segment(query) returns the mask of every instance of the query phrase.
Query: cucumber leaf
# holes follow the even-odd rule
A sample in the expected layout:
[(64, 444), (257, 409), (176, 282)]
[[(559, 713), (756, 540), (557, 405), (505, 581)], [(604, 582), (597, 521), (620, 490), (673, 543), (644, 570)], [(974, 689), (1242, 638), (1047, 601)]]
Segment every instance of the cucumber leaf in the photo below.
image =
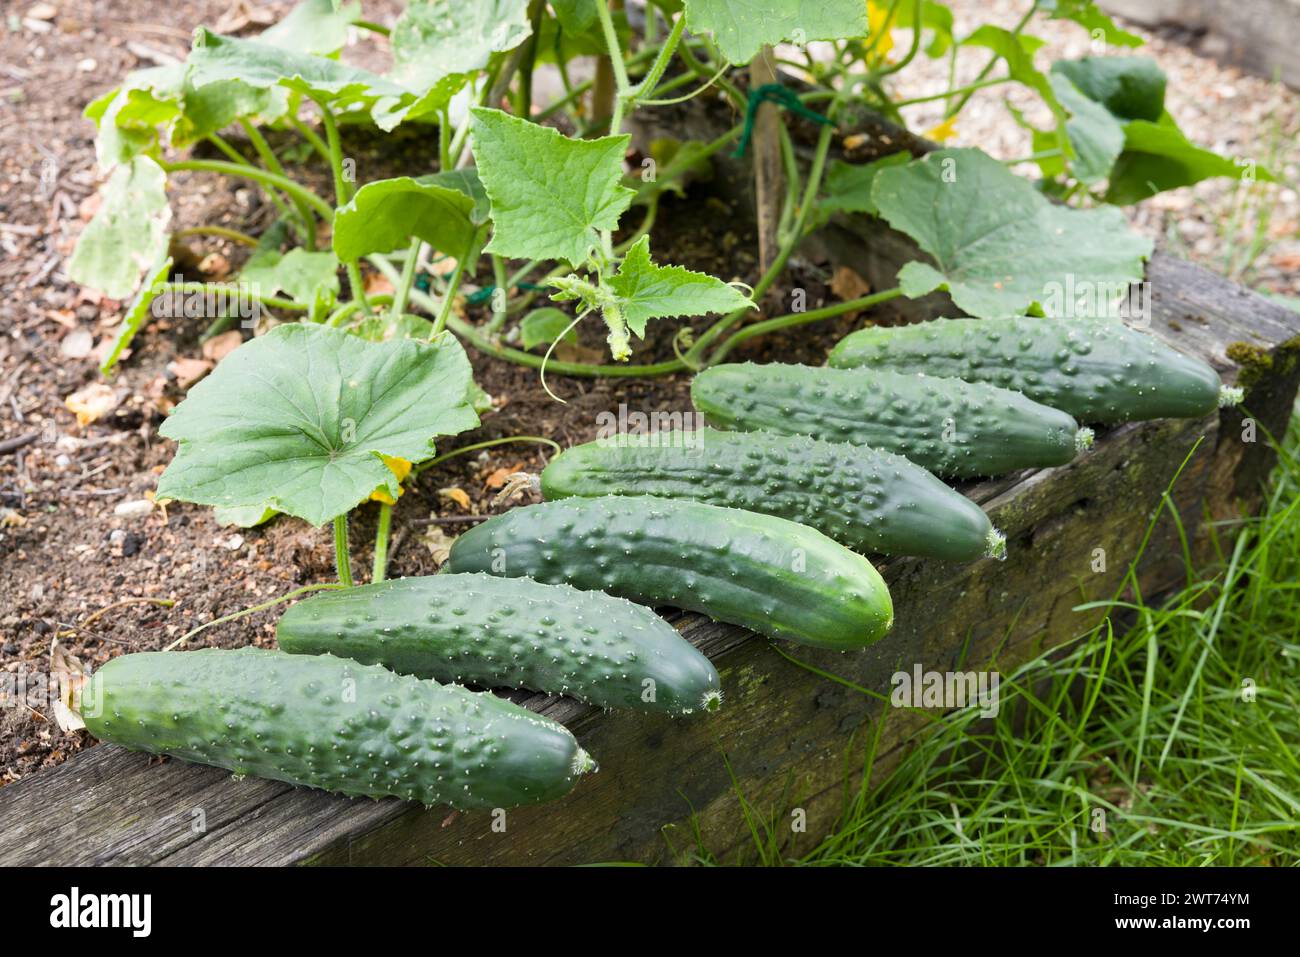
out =
[(167, 227), (172, 217), (165, 190), (166, 174), (153, 159), (145, 155), (138, 155), (116, 168), (102, 191), (100, 208), (84, 229), (68, 264), (68, 274), (76, 282), (99, 290), (112, 299), (126, 299), (135, 289), (142, 271), (161, 261), (166, 253), (168, 242)]
[(861, 0), (685, 0), (687, 27), (692, 33), (712, 32), (722, 54), (732, 63), (745, 64), (755, 57), (764, 45), (791, 41), (802, 43), (812, 40), (826, 40), (862, 37), (868, 33), (866, 3)]
[(257, 38), (260, 42), (301, 53), (329, 56), (335, 54), (345, 45), (352, 22), (361, 15), (361, 2), (342, 2), (338, 0), (303, 0), (278, 23), (264, 31)]
[(109, 353), (100, 365), (101, 373), (106, 376), (110, 374), (123, 353), (150, 316), (152, 304), (159, 293), (158, 285), (165, 282), (170, 277), (173, 260), (169, 255), (163, 259), (151, 272), (122, 320)]
[(392, 28), (390, 43), (393, 60), (392, 79), (411, 89), (427, 90), (449, 75), (470, 73), (488, 67), (492, 54), (511, 50), (530, 36), (532, 31), (528, 13), (529, 0), (412, 0)]
[(159, 480), (157, 496), (222, 507), (259, 506), (291, 514), (318, 526), (344, 514), (380, 488), (396, 499), (399, 482), (380, 456), (398, 457), (416, 464), (434, 456), (434, 436), (456, 434), (476, 426), (479, 419), (467, 401), (472, 378), (469, 362), (457, 340), (445, 335), (435, 345), (402, 338), (374, 344), (338, 329), (306, 324), (285, 324), (239, 347), (193, 388), (159, 430), (162, 435), (179, 441), (177, 454)]
[(515, 259), (564, 259), (576, 267), (600, 241), (599, 230), (614, 229), (636, 193), (620, 184), (624, 155), (631, 137), (625, 135), (582, 140), (568, 139), (556, 131), (493, 109), (474, 107), (473, 151), (482, 183), (491, 202), (493, 236), (485, 250)]
[(985, 24), (961, 41), (962, 45), (984, 47), (994, 52), (1005, 63), (1010, 77), (1014, 80), (1035, 90), (1058, 118), (1064, 119), (1064, 112), (1056, 97), (1048, 78), (1034, 66), (1033, 56), (1045, 43), (1042, 39), (1023, 33), (1018, 34), (1000, 27)]
[[(1106, 179), (1124, 147), (1125, 137), (1124, 127), (1105, 107), (1084, 95), (1063, 74), (1055, 73), (1051, 77), (1051, 84), (1058, 99), (1070, 115), (1065, 126), (1071, 147), (1069, 165), (1074, 177), (1086, 185), (1093, 186)], [(1034, 150), (1040, 149), (1036, 142)]]
[(256, 527), (268, 521), (278, 513), (274, 509), (259, 504), (249, 506), (219, 507), (214, 509), (214, 517), (219, 525), (246, 528)]
[(649, 250), (649, 236), (642, 236), (628, 251), (618, 270), (608, 281), (608, 286), (618, 298), (620, 311), (630, 330), (643, 338), (647, 321), (656, 318), (704, 315), (754, 307), (753, 301), (737, 288), (709, 275), (679, 266), (659, 266), (652, 262)]
[(1109, 207), (1081, 211), (1049, 202), (1030, 182), (1009, 172), (1001, 163), (976, 148), (939, 150), (907, 165), (881, 170), (872, 193), (882, 219), (913, 238), (935, 263), (915, 261), (904, 265), (898, 277), (905, 296), (918, 297), (938, 289), (946, 290), (960, 309), (977, 318), (1000, 318), (1042, 309), (1051, 284), (1065, 285), (1069, 279), (1097, 283), (1126, 283), (1142, 279), (1143, 263), (1153, 250), (1151, 241), (1129, 230), (1122, 211)]
[(372, 182), (362, 187), (347, 204), (336, 211), (332, 241), (335, 252), (345, 261), (355, 260), (375, 252), (389, 252), (407, 246), (411, 236), (416, 236), (441, 252), (457, 258), (464, 256), (488, 218), (489, 204), (481, 183), (473, 170), (458, 170), (418, 178), (400, 177)]
[[(1104, 200), (1119, 205), (1137, 202), (1162, 191), (1192, 184), (1211, 177), (1241, 178), (1251, 169), (1190, 142), (1166, 113), (1158, 124), (1136, 119), (1124, 125), (1125, 149), (1116, 161)], [(1253, 175), (1258, 179), (1275, 183), (1277, 177), (1263, 166), (1253, 168)]]
[(340, 290), (338, 275), (339, 259), (332, 251), (310, 251), (297, 247), (283, 254), (277, 248), (258, 249), (238, 275), (241, 282), (254, 286), (259, 295), (274, 296), (282, 292), (297, 302), (310, 305), (323, 295), (328, 302), (336, 299)]
[[(929, 29), (932, 35), (931, 41), (925, 48), (926, 55), (935, 58), (945, 55), (954, 43), (953, 24), (953, 16), (951, 10), (944, 5), (933, 0), (923, 0), (920, 9), (920, 22), (922, 30)], [(899, 3), (895, 11), (894, 25), (900, 28), (913, 29), (914, 5), (909, 3)]]
[(1110, 17), (1100, 10), (1092, 0), (1039, 0), (1039, 7), (1048, 14), (1050, 19), (1074, 21), (1094, 36), (1099, 29), (1106, 42), (1116, 46), (1135, 47), (1145, 44), (1142, 38), (1118, 27)]
[(564, 333), (564, 341), (573, 344), (578, 343), (576, 329), (568, 329), (574, 318), (556, 307), (542, 307), (530, 311), (521, 321), (519, 326), (522, 344), (525, 351), (540, 345), (549, 345)]
[(1121, 121), (1138, 120), (1158, 122), (1163, 113), (1167, 79), (1165, 73), (1152, 58), (1145, 56), (1091, 56), (1073, 60), (1062, 60), (1054, 62), (1050, 72), (1067, 77), (1081, 94), (1098, 103)]
[(878, 214), (872, 195), (872, 189), (877, 175), (882, 169), (905, 164), (912, 159), (906, 151), (900, 151), (863, 164), (853, 164), (838, 160), (833, 161), (827, 173), (824, 184), (824, 194), (819, 200), (812, 214), (815, 223), (823, 223), (833, 214), (838, 212)]

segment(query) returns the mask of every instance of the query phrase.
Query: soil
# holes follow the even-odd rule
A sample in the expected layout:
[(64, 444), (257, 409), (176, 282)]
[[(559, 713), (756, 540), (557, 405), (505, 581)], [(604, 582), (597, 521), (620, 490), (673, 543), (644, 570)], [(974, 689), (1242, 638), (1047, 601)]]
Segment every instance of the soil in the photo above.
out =
[[(150, 322), (110, 383), (119, 404), (110, 416), (82, 427), (64, 404), (67, 396), (102, 379), (79, 341), (110, 342), (125, 306), (76, 287), (65, 275), (66, 256), (92, 211), (98, 182), (91, 124), (80, 117), (84, 105), (134, 69), (185, 56), (192, 27), (202, 22), (236, 33), (243, 4), (223, 2), (146, 3), (142, 0), (72, 0), (36, 5), (24, 2), (8, 24), (0, 24), (0, 384), (0, 787), (91, 744), (85, 734), (64, 735), (54, 723), (48, 700), (29, 690), (41, 687), (54, 639), (91, 668), (122, 652), (158, 649), (202, 623), (334, 576), (330, 533), (282, 518), (254, 530), (221, 527), (209, 509), (176, 503), (132, 516), (114, 509), (147, 500), (174, 449), (155, 433), (167, 410), (183, 397), (184, 362), (202, 357), (201, 326), (183, 319)], [(543, 435), (565, 446), (593, 438), (601, 411), (689, 411), (688, 378), (589, 380), (547, 377), (561, 404), (544, 393), (535, 371), (471, 353), (478, 382), (494, 399), (480, 429), (442, 443), (439, 451), (514, 434)], [(503, 506), (491, 502), (504, 476), (516, 471), (539, 472), (550, 453), (543, 445), (511, 444), (458, 457), (425, 473), (395, 509), (390, 576), (433, 573), (449, 537)], [(652, 236), (657, 258), (751, 283), (757, 279), (749, 212), (730, 205), (702, 183), (683, 198), (665, 197)], [(250, 185), (197, 173), (172, 178), (173, 229), (216, 224), (258, 234), (275, 212)], [(429, 171), (437, 140), (405, 130), (381, 140), (347, 129), (344, 147), (364, 179)], [(745, 344), (731, 358), (821, 363), (827, 348), (856, 323), (847, 317)], [(237, 270), (246, 250), (206, 237), (188, 239), (178, 258), (187, 279), (219, 279)], [(278, 608), (204, 631), (194, 645), (271, 645)], [(809, 309), (837, 300), (824, 265), (795, 259), (784, 287), (805, 289)], [(363, 577), (368, 571), (376, 506), (363, 506), (353, 517), (354, 570)], [(670, 358), (678, 323), (662, 322), (637, 349), (634, 362)], [(604, 352), (597, 322), (582, 328), (580, 348)], [(300, 172), (325, 196), (331, 191), (325, 170), (311, 166)], [(383, 54), (364, 42), (347, 57), (360, 65)], [(392, 11), (380, 3), (366, 5), (369, 18), (390, 21)], [(277, 1), (256, 8), (279, 17), (291, 4)], [(482, 322), (485, 306), (466, 306), (467, 319)], [(33, 6), (46, 6), (41, 18), (20, 19)], [(24, 703), (12, 700), (24, 682), (30, 685)]]

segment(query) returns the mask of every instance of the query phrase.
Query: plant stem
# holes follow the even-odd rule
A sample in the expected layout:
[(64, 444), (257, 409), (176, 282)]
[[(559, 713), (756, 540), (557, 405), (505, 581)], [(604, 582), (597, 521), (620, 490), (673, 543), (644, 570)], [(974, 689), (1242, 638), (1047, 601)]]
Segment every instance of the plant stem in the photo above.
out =
[(407, 299), (414, 279), (423, 243), (419, 238), (411, 237), (411, 244), (407, 251), (400, 278), (395, 287), (390, 313), (393, 320), (397, 321), (405, 311)]
[(451, 167), (451, 155), (450, 144), (451, 138), (449, 110), (445, 108), (440, 111), (439, 118), (439, 167), (441, 171), (449, 171)]
[[(681, 15), (677, 19), (650, 69), (630, 92), (631, 99), (638, 102), (643, 93), (653, 93), (664, 73), (676, 50), (685, 27), (685, 16)], [(652, 9), (647, 9), (647, 25), (654, 20), (655, 14)]]
[(561, 446), (553, 440), (544, 437), (527, 435), (518, 435), (488, 440), (461, 447), (436, 457), (415, 467), (414, 472), (417, 476), (427, 470), (450, 459), (465, 453), (496, 446), (518, 442), (527, 442), (551, 446), (558, 455), (562, 450)]
[(979, 81), (956, 89), (951, 89), (941, 93), (895, 101), (892, 106), (899, 108), (948, 98), (965, 93), (972, 93), (981, 89), (1012, 82), (1012, 77), (1000, 77), (995, 79)]
[(372, 583), (377, 583), (385, 580), (388, 554), (388, 544), (391, 526), (392, 506), (387, 503), (380, 503), (378, 522), (372, 569)]
[(353, 586), (353, 580), (350, 565), (347, 517), (346, 513), (335, 518), (333, 523), (335, 552), (335, 559), (338, 583), (346, 587)]
[(324, 161), (328, 164), (330, 160), (328, 146), (321, 137), (301, 120), (295, 116), (290, 116), (289, 120), (291, 124), (308, 142)]
[(375, 22), (361, 19), (352, 20), (352, 25), (365, 30), (384, 36), (389, 36), (391, 32), (389, 28)]
[[(495, 287), (492, 297), (493, 306), (491, 318), (486, 327), (487, 334), (496, 335), (506, 319), (507, 311), (509, 287), (505, 269), (505, 262), (499, 255), (491, 254), (491, 261)], [(498, 301), (502, 305), (497, 308)]]
[[(783, 271), (789, 258), (802, 236), (805, 223), (818, 191), (835, 128), (830, 125), (822, 125), (818, 142), (805, 187), (804, 196), (789, 236), (781, 248), (771, 267), (764, 273), (754, 288), (752, 298), (757, 303)], [(697, 366), (709, 345), (748, 313), (749, 309), (740, 309), (717, 321), (698, 339), (684, 357), (688, 365)], [(830, 113), (836, 110), (833, 102)]]
[[(289, 178), (284, 168), (264, 137), (254, 124), (244, 117), (240, 117), (239, 122), (249, 139), (266, 169), (279, 176)], [(292, 198), (293, 203), (303, 224), (307, 250), (316, 250), (316, 227), (313, 215), (309, 207), (300, 199)]]
[(748, 339), (781, 329), (793, 327), (830, 318), (855, 310), (869, 308), (880, 303), (903, 296), (901, 289), (895, 288), (805, 312), (792, 313), (756, 323), (734, 333), (721, 344), (710, 357), (707, 364), (712, 365), (722, 360), (735, 346)]
[[(352, 189), (344, 173), (341, 140), (336, 120), (328, 104), (319, 99), (314, 99), (320, 111), (326, 132), (326, 141), (334, 183), (336, 205), (341, 208), (351, 199)], [(372, 313), (357, 260), (347, 260), (344, 264), (353, 297), (361, 302), (363, 312), (368, 314)], [(333, 211), (326, 219), (332, 221)]]
[[(1012, 29), (1011, 33), (1013, 37), (1018, 36), (1029, 22), (1038, 7), (1038, 0), (1033, 0), (1030, 7)], [(964, 93), (961, 97), (946, 113), (944, 118), (948, 119), (959, 114), (976, 90), (971, 89)], [(993, 68), (1003, 57), (995, 53), (984, 66), (976, 77), (974, 83), (978, 84), (985, 79)]]
[[(455, 298), (463, 277), (467, 261), (473, 254), (474, 249), (478, 246), (479, 237), (476, 233), (471, 239), (468, 247), (463, 255), (457, 259), (456, 264), (441, 303), (437, 308), (434, 327), (430, 337), (430, 342), (444, 331), (451, 316)], [(413, 290), (413, 295), (418, 294), (419, 290)]]
[(195, 282), (169, 282), (156, 284), (153, 289), (158, 291), (199, 292), (205, 293), (216, 290), (228, 290), (240, 295), (245, 295), (267, 306), (296, 311), (308, 311), (308, 306), (292, 300), (270, 296), (252, 295), (238, 283), (208, 283), (193, 281)]
[(226, 239), (233, 242), (252, 247), (256, 247), (258, 243), (257, 238), (237, 230), (220, 226), (212, 225), (192, 227), (180, 230), (173, 235), (177, 238), (185, 238), (189, 236), (210, 235)]
[(253, 166), (215, 160), (188, 160), (176, 162), (164, 162), (160, 164), (166, 172), (185, 171), (195, 171), (212, 172), (254, 180), (259, 183), (280, 189), (291, 196), (303, 199), (307, 203), (325, 220), (332, 220), (333, 208), (318, 195), (293, 181)]

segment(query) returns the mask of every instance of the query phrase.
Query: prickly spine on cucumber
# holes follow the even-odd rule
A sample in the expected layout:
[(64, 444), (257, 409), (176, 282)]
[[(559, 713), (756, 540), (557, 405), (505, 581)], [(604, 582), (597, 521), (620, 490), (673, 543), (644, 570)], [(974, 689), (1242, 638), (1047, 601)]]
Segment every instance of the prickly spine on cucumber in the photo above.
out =
[(125, 654), (108, 662), (95, 673), (82, 694), (82, 719), (95, 737), (132, 749), (225, 768), (240, 776), (248, 774), (355, 796), (395, 796), (429, 805), (446, 804), (459, 808), (508, 807), (551, 800), (563, 795), (595, 764), (565, 727), (493, 695), (413, 677), (329, 655), (305, 656), (253, 648)]
[(330, 653), (421, 677), (489, 687), (516, 687), (569, 696), (601, 706), (685, 714), (718, 708), (720, 680), (711, 662), (654, 612), (621, 598), (569, 586), (480, 574), (444, 574), (392, 580), (318, 595), (292, 606), (277, 623), (277, 637), (281, 650), (301, 654)]
[(1199, 417), (1241, 401), (1241, 389), (1224, 386), (1215, 370), (1199, 359), (1180, 353), (1154, 336), (1131, 328), (1120, 320), (1012, 317), (998, 320), (938, 319), (905, 326), (864, 328), (847, 336), (830, 352), (829, 365), (839, 368), (880, 368), (965, 378), (1019, 391), (1033, 399), (1072, 414), (1081, 421), (1102, 424), (1167, 417)]
[(541, 492), (547, 500), (606, 495), (646, 495), (687, 499), (780, 516), (821, 531), (838, 542), (865, 553), (924, 556), (968, 562), (1004, 549), (982, 508), (903, 456), (866, 447), (796, 436), (701, 429), (641, 435), (622, 435), (573, 447), (552, 460), (541, 475)]
[(767, 431), (858, 444), (897, 453), (939, 476), (978, 479), (1033, 467), (1061, 465), (1073, 460), (1086, 436), (1071, 415), (1036, 402), (1019, 393), (982, 383), (875, 369), (832, 369), (795, 365), (722, 364), (700, 372), (691, 383), (692, 401), (711, 426), (741, 431)]
[(455, 573), (486, 571), (499, 575), (573, 584), (582, 589), (601, 590), (650, 605), (668, 605), (695, 611), (775, 637), (841, 650), (860, 648), (881, 638), (892, 624), (893, 610), (887, 587), (869, 561), (813, 529), (782, 518), (696, 502), (644, 496), (609, 496), (594, 498), (572, 498), (509, 510), (457, 538), (444, 569)]

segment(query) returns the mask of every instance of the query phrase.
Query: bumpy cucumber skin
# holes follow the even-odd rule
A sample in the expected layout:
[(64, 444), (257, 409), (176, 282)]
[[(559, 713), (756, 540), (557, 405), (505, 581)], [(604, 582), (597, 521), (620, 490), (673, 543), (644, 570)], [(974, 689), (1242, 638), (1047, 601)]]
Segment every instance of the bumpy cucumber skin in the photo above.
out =
[(814, 530), (778, 517), (694, 502), (643, 496), (609, 496), (598, 498), (573, 498), (513, 509), (480, 525), (456, 539), (444, 570), (452, 572), (488, 571), (505, 576), (528, 576), (541, 581), (570, 583), (584, 589), (601, 590), (640, 602), (689, 609), (766, 634), (816, 646), (845, 650), (863, 647), (881, 638), (892, 624), (893, 610), (887, 587), (869, 561)]
[(625, 435), (573, 447), (552, 460), (541, 474), (541, 491), (548, 501), (572, 496), (641, 495), (688, 499), (783, 517), (819, 530), (838, 542), (864, 552), (969, 561), (986, 555), (994, 529), (981, 508), (902, 456), (865, 447), (798, 436), (703, 430), (649, 435)]
[(253, 648), (127, 654), (111, 660), (94, 674), (82, 697), (86, 726), (96, 737), (135, 750), (168, 755), (229, 770), (355, 796), (395, 796), (429, 805), (448, 804), (456, 808), (507, 807), (556, 799), (569, 791), (582, 771), (591, 769), (590, 759), (564, 727), (488, 693), (476, 693), (331, 656), (304, 656)]
[(1005, 474), (1023, 468), (1062, 465), (1075, 457), (1079, 427), (1071, 415), (1040, 404), (1015, 392), (981, 383), (871, 369), (829, 369), (795, 365), (722, 364), (700, 372), (692, 382), (692, 402), (711, 426), (744, 431), (761, 430), (852, 443), (897, 453), (935, 474), (962, 479)]
[(1168, 417), (1202, 417), (1218, 408), (1223, 390), (1219, 376), (1207, 363), (1176, 351), (1153, 336), (1130, 328), (1120, 321), (1015, 317), (1001, 320), (940, 319), (899, 327), (862, 329), (841, 340), (830, 353), (829, 365), (840, 368), (865, 367), (960, 377), (1020, 391), (1035, 400), (1074, 415), (1081, 422), (1104, 424)]
[[(443, 575), (393, 580), (319, 595), (292, 606), (276, 625), (280, 649), (296, 654), (332, 654), (422, 677), (492, 687), (517, 687), (568, 695), (597, 705), (684, 714), (717, 707), (721, 680), (709, 660), (652, 611), (611, 595), (525, 579), (505, 579), (485, 574)], [(649, 678), (652, 700), (645, 700)]]

